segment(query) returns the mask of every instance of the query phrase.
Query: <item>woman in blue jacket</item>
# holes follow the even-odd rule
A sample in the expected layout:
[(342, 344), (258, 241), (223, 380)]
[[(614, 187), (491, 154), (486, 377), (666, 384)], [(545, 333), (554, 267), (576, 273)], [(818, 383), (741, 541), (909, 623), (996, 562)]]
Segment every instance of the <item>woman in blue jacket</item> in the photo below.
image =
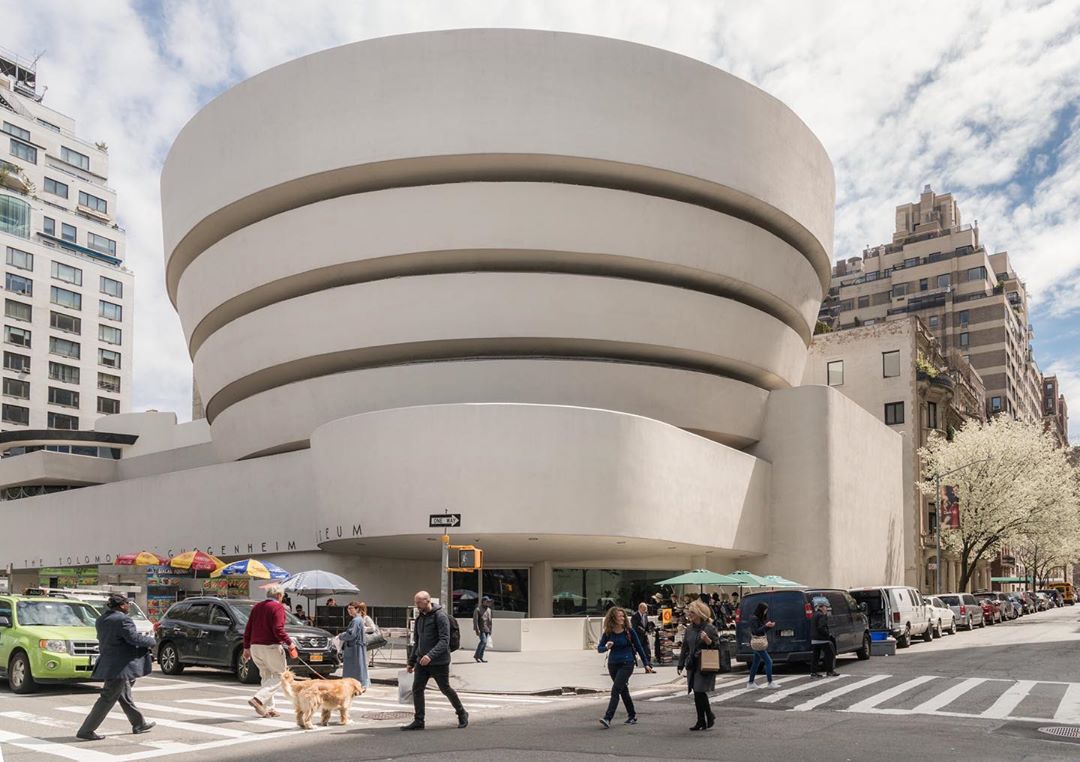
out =
[(365, 603), (355, 601), (348, 604), (346, 610), (350, 620), (348, 627), (341, 636), (341, 640), (343, 652), (343, 677), (350, 677), (360, 681), (365, 688), (371, 687), (368, 672), (365, 637), (375, 632), (375, 624), (367, 614), (367, 608)]
[(635, 667), (635, 653), (639, 655), (647, 673), (653, 672), (648, 653), (643, 647), (637, 635), (629, 626), (628, 618), (625, 611), (618, 607), (612, 607), (606, 614), (603, 621), (603, 633), (597, 647), (598, 652), (608, 654), (608, 670), (613, 682), (609, 703), (605, 715), (599, 722), (605, 729), (609, 728), (621, 697), (628, 715), (625, 724), (632, 725), (637, 723), (635, 708), (629, 690), (628, 683)]

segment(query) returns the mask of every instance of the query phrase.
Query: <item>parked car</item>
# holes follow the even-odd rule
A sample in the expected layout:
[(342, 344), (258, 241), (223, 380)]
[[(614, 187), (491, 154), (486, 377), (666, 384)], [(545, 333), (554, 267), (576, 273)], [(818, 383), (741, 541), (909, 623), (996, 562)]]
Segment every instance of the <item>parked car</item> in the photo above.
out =
[(986, 622), (983, 615), (982, 607), (971, 593), (951, 593), (939, 596), (942, 601), (952, 609), (959, 627), (971, 630), (976, 626), (985, 627)]
[(940, 598), (934, 597), (927, 598), (923, 597), (929, 607), (929, 612), (931, 620), (931, 624), (937, 637), (942, 637), (945, 632), (955, 635), (957, 631), (955, 615), (950, 607), (943, 602)]
[(992, 625), (1000, 621), (1000, 610), (995, 607), (992, 601), (986, 598), (976, 598), (982, 610), (984, 622), (987, 624)]
[(1044, 611), (1054, 607), (1052, 600), (1044, 592), (1035, 592), (1034, 594), (1038, 602), (1037, 605), (1038, 611)]
[(864, 604), (871, 631), (887, 631), (896, 638), (898, 648), (910, 646), (912, 638), (918, 636), (929, 642), (934, 638), (934, 629), (930, 625), (931, 618), (929, 608), (923, 601), (922, 595), (913, 588), (902, 586), (852, 588), (848, 591), (859, 604)]
[(1008, 594), (999, 592), (988, 591), (974, 594), (977, 599), (989, 599), (998, 608), (1000, 615), (999, 621), (1008, 621), (1014, 619), (1018, 616), (1016, 609)]
[[(71, 589), (67, 590), (53, 590), (45, 594), (51, 597), (56, 597), (82, 601), (90, 606), (99, 617), (105, 611), (109, 593), (95, 590), (88, 590)], [(153, 624), (139, 607), (135, 601), (129, 599), (129, 606), (128, 613), (139, 633), (153, 636)]]
[(95, 623), (97, 615), (91, 607), (80, 601), (50, 597), (3, 595), (0, 599), (0, 677), (7, 677), (12, 693), (21, 694), (33, 693), (40, 683), (64, 681), (84, 681), (89, 680), (99, 652)]
[(817, 590), (785, 590), (748, 594), (742, 600), (736, 614), (736, 660), (749, 663), (753, 654), (749, 644), (750, 638), (749, 620), (758, 604), (764, 602), (769, 606), (768, 616), (776, 623), (770, 635), (769, 652), (775, 662), (809, 662), (811, 658), (810, 625), (814, 610), (813, 601), (817, 598), (824, 598), (830, 603), (829, 624), (837, 654), (854, 653), (861, 660), (870, 659), (870, 631), (866, 616), (854, 598), (844, 590), (821, 589)]
[[(156, 628), (158, 663), (165, 674), (178, 675), (188, 666), (218, 667), (234, 672), (240, 681), (246, 683), (259, 683), (259, 671), (252, 661), (242, 659), (244, 629), (255, 601), (204, 597), (186, 599), (171, 606)], [(327, 677), (339, 667), (339, 658), (331, 643), (332, 635), (326, 630), (306, 625), (287, 611), (285, 630), (296, 643), (298, 659), (288, 658), (289, 668), (299, 674), (317, 673)]]
[(1032, 592), (1028, 591), (1022, 591), (1018, 594), (1024, 606), (1024, 613), (1026, 614), (1037, 613), (1039, 604), (1038, 600)]
[(1044, 589), (1037, 592), (1044, 594), (1048, 597), (1055, 608), (1064, 606), (1064, 599), (1062, 593), (1056, 589), (1051, 588), (1049, 589)]
[(1024, 602), (1020, 596), (1013, 594), (1009, 594), (1008, 599), (1013, 608), (1015, 614), (1014, 618), (1018, 618), (1024, 616), (1026, 612)]

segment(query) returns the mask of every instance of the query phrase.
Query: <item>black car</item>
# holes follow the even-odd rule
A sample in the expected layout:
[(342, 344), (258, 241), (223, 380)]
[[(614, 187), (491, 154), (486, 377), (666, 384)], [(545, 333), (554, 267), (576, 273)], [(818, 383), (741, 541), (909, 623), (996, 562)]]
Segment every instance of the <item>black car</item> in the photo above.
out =
[[(243, 683), (258, 683), (260, 679), (257, 667), (249, 660), (242, 660), (244, 630), (250, 613), (257, 601), (204, 597), (186, 599), (171, 606), (155, 629), (158, 663), (165, 674), (178, 675), (188, 666), (217, 667), (233, 671)], [(327, 677), (339, 667), (339, 658), (331, 643), (332, 635), (326, 630), (305, 625), (287, 610), (285, 629), (297, 646), (299, 659), (287, 658), (290, 669), (299, 674), (314, 672)]]
[(770, 634), (769, 654), (775, 662), (810, 662), (812, 654), (810, 626), (814, 610), (813, 599), (824, 598), (830, 603), (829, 625), (837, 655), (852, 652), (861, 660), (870, 659), (871, 641), (867, 617), (853, 597), (846, 591), (829, 589), (807, 590), (799, 589), (748, 594), (742, 599), (737, 615), (736, 634), (737, 646), (736, 659), (745, 663), (752, 660), (753, 652), (750, 646), (750, 620), (758, 604), (763, 602), (768, 605), (768, 618), (776, 623)]

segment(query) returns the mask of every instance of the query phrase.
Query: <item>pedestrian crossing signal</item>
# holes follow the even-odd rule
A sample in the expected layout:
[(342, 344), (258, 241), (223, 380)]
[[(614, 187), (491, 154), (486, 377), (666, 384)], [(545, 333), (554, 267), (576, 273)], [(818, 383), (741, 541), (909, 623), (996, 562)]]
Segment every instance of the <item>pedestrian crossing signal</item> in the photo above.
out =
[(469, 572), (478, 570), (483, 568), (483, 553), (482, 549), (471, 546), (450, 546), (451, 553), (450, 558), (449, 571), (460, 572)]

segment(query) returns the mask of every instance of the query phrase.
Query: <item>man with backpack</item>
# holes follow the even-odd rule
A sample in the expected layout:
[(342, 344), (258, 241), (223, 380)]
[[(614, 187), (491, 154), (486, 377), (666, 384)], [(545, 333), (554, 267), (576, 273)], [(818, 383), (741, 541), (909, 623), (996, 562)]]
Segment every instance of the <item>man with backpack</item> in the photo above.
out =
[(441, 606), (432, 602), (430, 594), (425, 591), (418, 591), (414, 597), (414, 602), (419, 614), (414, 623), (414, 646), (409, 656), (407, 670), (414, 675), (413, 691), (414, 719), (411, 724), (402, 726), (402, 730), (420, 730), (425, 728), (425, 691), (429, 680), (433, 679), (442, 693), (447, 697), (457, 714), (459, 728), (468, 727), (468, 715), (456, 692), (449, 684), (449, 671), (452, 651), (460, 647), (460, 633), (455, 622)]

